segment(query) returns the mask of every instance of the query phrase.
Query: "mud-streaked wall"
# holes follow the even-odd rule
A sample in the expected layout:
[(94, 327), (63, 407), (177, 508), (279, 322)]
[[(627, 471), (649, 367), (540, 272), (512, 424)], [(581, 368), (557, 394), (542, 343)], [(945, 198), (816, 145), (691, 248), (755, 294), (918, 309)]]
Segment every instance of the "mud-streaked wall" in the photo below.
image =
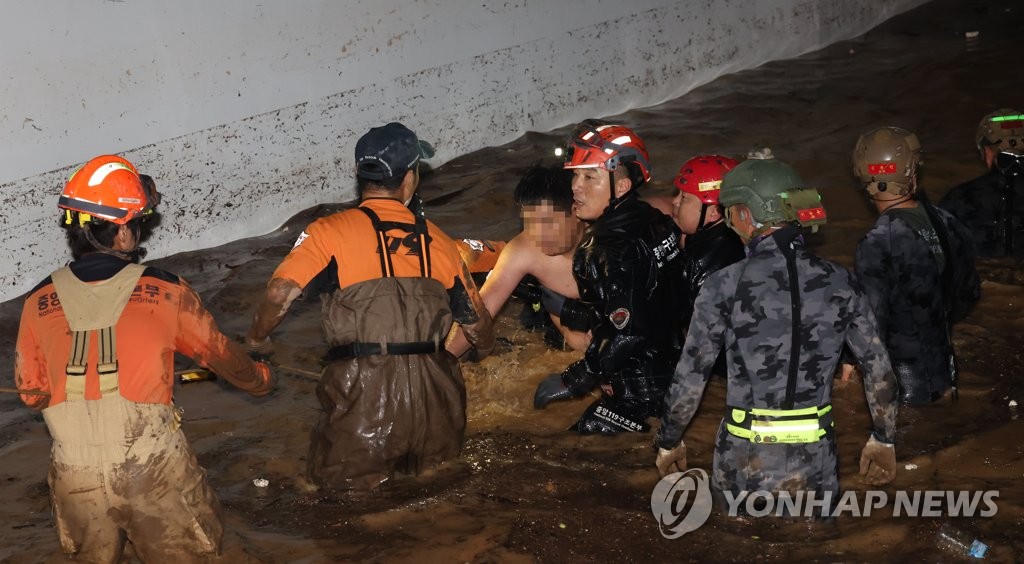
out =
[(402, 121), (438, 146), (436, 165), (465, 152), (510, 141), (528, 130), (547, 130), (589, 117), (608, 115), (670, 99), (723, 74), (802, 53), (857, 34), (925, 0), (630, 0), (265, 0), (260, 3), (241, 0), (155, 2), (136, 0), (11, 0), (0, 23), (0, 223), (0, 301), (21, 294), (67, 258), (55, 215), (56, 194), (70, 170), (93, 155), (120, 152), (157, 180), (164, 197), (162, 227), (150, 244), (151, 257), (211, 246), (270, 231), (295, 212), (321, 202), (353, 198), (351, 155), (356, 138), (369, 127), (393, 120)]

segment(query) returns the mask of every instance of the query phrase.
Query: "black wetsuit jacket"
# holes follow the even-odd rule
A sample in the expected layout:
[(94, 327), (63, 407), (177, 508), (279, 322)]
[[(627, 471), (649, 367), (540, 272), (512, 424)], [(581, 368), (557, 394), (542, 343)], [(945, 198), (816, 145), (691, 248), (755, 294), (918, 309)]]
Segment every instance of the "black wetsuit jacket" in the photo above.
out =
[(954, 188), (947, 193), (938, 206), (949, 212), (969, 230), (974, 241), (977, 256), (982, 257), (1014, 256), (1019, 259), (1024, 258), (1024, 178), (1007, 178), (995, 169), (984, 175)]
[(686, 237), (685, 247), (682, 252), (682, 278), (684, 282), (683, 289), (685, 298), (683, 302), (682, 329), (687, 330), (693, 314), (693, 305), (702, 286), (710, 274), (745, 258), (745, 246), (739, 236), (728, 227), (724, 220)]
[(669, 217), (638, 199), (634, 193), (606, 212), (588, 227), (574, 256), (573, 271), (580, 293), (580, 301), (596, 310), (596, 323), (592, 328), (592, 340), (582, 360), (569, 367), (563, 374), (563, 383), (576, 395), (585, 394), (598, 384), (610, 384), (613, 391), (612, 400), (659, 411), (681, 349), (681, 303), (679, 285), (682, 280), (679, 229)]

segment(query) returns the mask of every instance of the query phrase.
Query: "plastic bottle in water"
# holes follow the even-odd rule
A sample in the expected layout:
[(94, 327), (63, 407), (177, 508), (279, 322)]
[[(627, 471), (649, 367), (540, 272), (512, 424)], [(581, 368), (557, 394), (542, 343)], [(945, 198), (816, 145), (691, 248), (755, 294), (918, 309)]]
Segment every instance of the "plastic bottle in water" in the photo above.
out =
[(938, 537), (939, 545), (953, 553), (978, 559), (984, 559), (989, 549), (988, 545), (947, 523), (942, 525), (938, 532)]

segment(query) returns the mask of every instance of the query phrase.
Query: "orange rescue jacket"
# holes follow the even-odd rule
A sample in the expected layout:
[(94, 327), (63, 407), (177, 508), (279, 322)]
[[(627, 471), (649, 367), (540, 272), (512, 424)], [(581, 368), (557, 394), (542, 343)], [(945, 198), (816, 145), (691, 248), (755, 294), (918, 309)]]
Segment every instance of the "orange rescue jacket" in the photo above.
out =
[[(243, 390), (256, 393), (268, 390), (269, 373), (266, 366), (252, 362), (242, 347), (220, 332), (213, 317), (203, 306), (198, 295), (182, 278), (150, 266), (143, 272), (115, 326), (119, 394), (127, 400), (140, 403), (169, 404), (172, 398), (174, 351), (187, 355)], [(23, 307), (16, 347), (15, 381), (19, 389), (48, 392), (51, 396), (21, 395), (22, 401), (30, 407), (41, 409), (66, 401), (67, 369), (71, 355), (72, 333), (51, 279), (47, 278), (29, 293)], [(88, 255), (71, 265), (72, 273), (85, 282), (104, 280), (114, 275), (128, 263), (116, 257), (97, 253)], [(99, 354), (98, 339), (92, 338), (89, 345), (84, 395), (85, 400), (101, 399), (97, 365)]]
[[(382, 243), (369, 217), (358, 209), (348, 209), (317, 220), (303, 231), (292, 250), (277, 268), (271, 278), (288, 279), (303, 288), (322, 271), (327, 269), (339, 288), (345, 288), (361, 282), (381, 278), (383, 270), (379, 247), (386, 246), (396, 277), (421, 277), (419, 243), (415, 235), (396, 227), (385, 230)], [(467, 288), (476, 288), (454, 241), (427, 219), (427, 233), (430, 238), (429, 271), (430, 277), (440, 282), (456, 303), (452, 308), (456, 321), (472, 323), (477, 320), (476, 312), (468, 316), (459, 314), (470, 307)], [(414, 215), (400, 201), (384, 198), (369, 198), (361, 202), (361, 206), (372, 210), (386, 227), (389, 222), (410, 225), (414, 222)]]

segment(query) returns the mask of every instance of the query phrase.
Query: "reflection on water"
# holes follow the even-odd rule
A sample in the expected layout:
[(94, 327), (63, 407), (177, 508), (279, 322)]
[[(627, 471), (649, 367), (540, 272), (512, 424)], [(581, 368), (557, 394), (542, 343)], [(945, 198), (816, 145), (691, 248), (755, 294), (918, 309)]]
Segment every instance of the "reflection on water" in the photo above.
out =
[[(584, 438), (565, 431), (591, 399), (557, 403), (537, 412), (531, 405), (535, 382), (578, 357), (546, 348), (539, 335), (518, 328), (519, 302), (513, 300), (497, 321), (504, 344), (498, 354), (465, 369), (469, 401), (469, 429), (463, 457), (428, 476), (397, 478), (379, 493), (334, 499), (317, 495), (302, 481), (308, 434), (316, 416), (315, 382), (300, 374), (281, 374), (279, 389), (266, 400), (252, 400), (205, 382), (180, 389), (176, 401), (186, 409), (185, 428), (226, 508), (230, 530), (225, 542), (225, 561), (314, 562), (347, 560), (428, 561), (747, 561), (751, 559), (838, 561), (946, 560), (933, 540), (940, 518), (895, 518), (884, 512), (822, 524), (765, 520), (742, 522), (715, 513), (705, 526), (674, 542), (663, 539), (650, 512), (650, 493), (656, 481), (650, 435)], [(739, 156), (755, 145), (769, 145), (823, 193), (831, 222), (809, 241), (818, 253), (850, 266), (854, 247), (876, 217), (850, 176), (849, 154), (859, 133), (879, 125), (897, 125), (917, 132), (925, 149), (924, 188), (936, 201), (948, 188), (983, 172), (972, 143), (979, 117), (998, 106), (1020, 107), (1024, 91), (1019, 62), (1024, 6), (1015, 1), (940, 0), (899, 18), (862, 37), (795, 60), (772, 63), (720, 79), (680, 99), (617, 117), (643, 135), (652, 153), (655, 180), (648, 193), (672, 194), (671, 176), (689, 156), (710, 151)], [(952, 519), (956, 526), (992, 545), (995, 561), (1019, 560), (1024, 553), (1022, 501), (1024, 497), (1024, 427), (1010, 401), (1024, 401), (1018, 372), (1024, 363), (1024, 268), (1003, 259), (978, 264), (984, 280), (982, 302), (954, 332), (963, 371), (959, 401), (901, 410), (897, 455), (902, 469), (889, 494), (897, 490), (1000, 490), (996, 517)], [(426, 177), (423, 189), (430, 217), (456, 236), (507, 238), (519, 230), (511, 192), (521, 174), (562, 139), (561, 131), (534, 134), (459, 158)], [(41, 562), (56, 548), (43, 482), (49, 445), (40, 419), (31, 417), (10, 397), (2, 397), (0, 493), (7, 502), (0, 537), (0, 561)], [(228, 334), (242, 335), (268, 276), (314, 210), (290, 223), (288, 230), (206, 252), (180, 255), (156, 262), (194, 282)], [(837, 383), (834, 399), (843, 489), (864, 490), (857, 478), (857, 456), (870, 428), (860, 382)], [(315, 369), (323, 348), (317, 300), (300, 301), (276, 333), (281, 363)], [(686, 435), (691, 465), (711, 469), (713, 436), (724, 409), (725, 383), (717, 377), (709, 385), (702, 407)], [(6, 329), (0, 336), (0, 352), (10, 361), (19, 303), (0, 306)], [(251, 485), (258, 476), (270, 481), (264, 490)]]

